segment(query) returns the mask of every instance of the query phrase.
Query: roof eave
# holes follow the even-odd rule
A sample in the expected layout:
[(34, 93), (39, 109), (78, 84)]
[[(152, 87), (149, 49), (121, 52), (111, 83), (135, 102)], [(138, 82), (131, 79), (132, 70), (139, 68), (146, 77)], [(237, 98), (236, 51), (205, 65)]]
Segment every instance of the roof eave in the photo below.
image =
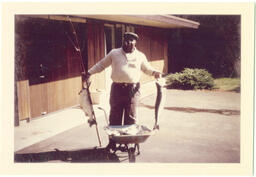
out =
[(111, 21), (115, 22), (119, 22), (133, 24), (139, 25), (156, 27), (161, 28), (192, 28), (196, 29), (201, 25), (197, 22), (170, 15), (80, 15), (78, 16), (85, 17), (95, 19)]

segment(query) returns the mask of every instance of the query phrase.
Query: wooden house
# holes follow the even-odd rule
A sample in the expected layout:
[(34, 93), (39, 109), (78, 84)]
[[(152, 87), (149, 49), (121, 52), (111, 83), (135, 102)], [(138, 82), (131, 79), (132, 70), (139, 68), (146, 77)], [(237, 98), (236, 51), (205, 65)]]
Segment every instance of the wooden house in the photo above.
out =
[[(137, 43), (137, 48), (144, 53), (153, 67), (165, 73), (168, 73), (168, 38), (166, 37), (171, 28), (198, 28), (199, 23), (169, 15), (69, 15), (15, 15), (15, 78), (17, 115), (15, 121), (17, 126), (21, 120), (31, 119), (66, 108), (74, 106), (78, 104), (78, 93), (81, 89), (82, 81), (81, 76), (82, 68), (88, 69), (106, 55), (113, 48), (121, 47), (122, 43), (122, 35), (127, 31), (131, 31), (137, 33), (141, 39)], [(103, 72), (93, 76), (91, 89), (99, 89), (108, 91), (111, 83), (110, 78), (110, 71), (109, 68)], [(141, 80), (143, 94), (146, 95), (152, 92), (152, 77), (144, 75)], [(77, 38), (79, 45), (75, 42)]]

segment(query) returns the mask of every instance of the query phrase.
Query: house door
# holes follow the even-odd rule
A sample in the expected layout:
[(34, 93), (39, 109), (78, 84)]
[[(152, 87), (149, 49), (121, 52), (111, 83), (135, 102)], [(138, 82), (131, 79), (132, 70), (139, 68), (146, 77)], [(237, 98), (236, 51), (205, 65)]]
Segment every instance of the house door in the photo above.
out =
[[(31, 113), (31, 117), (37, 117), (45, 114), (52, 111), (57, 106), (51, 104), (51, 99), (60, 99), (58, 96), (60, 92), (63, 92), (62, 86), (58, 80), (65, 78), (66, 73), (65, 50), (65, 41), (61, 40), (49, 35), (45, 35), (41, 34), (42, 35), (35, 35), (32, 41), (33, 45), (31, 49), (31, 55), (29, 63), (29, 77), (30, 93)], [(62, 56), (58, 55), (62, 53)]]
[(46, 47), (47, 43), (43, 37), (41, 38), (40, 36), (41, 39), (34, 40), (31, 55), (32, 55), (29, 62), (29, 69), (28, 67), (29, 75), (30, 94), (31, 112), (31, 117), (38, 117), (38, 116), (46, 114), (48, 112), (47, 105), (47, 80), (49, 80), (49, 65), (47, 61), (47, 59), (49, 56), (48, 52), (46, 52), (48, 47)]

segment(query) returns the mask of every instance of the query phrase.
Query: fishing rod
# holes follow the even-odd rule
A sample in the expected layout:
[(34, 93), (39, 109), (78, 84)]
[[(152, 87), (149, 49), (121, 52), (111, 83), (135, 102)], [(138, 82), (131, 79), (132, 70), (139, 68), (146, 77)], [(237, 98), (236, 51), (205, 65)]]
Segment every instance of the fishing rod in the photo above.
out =
[[(82, 57), (81, 49), (79, 44), (77, 34), (71, 19), (68, 15), (67, 18), (68, 18), (72, 28), (73, 35), (75, 39), (75, 44), (71, 38), (68, 39), (73, 43), (71, 44), (73, 44), (76, 51), (79, 52), (79, 57), (81, 61), (82, 73), (84, 74), (88, 73), (85, 70), (84, 63)], [(93, 105), (92, 108), (93, 119), (95, 120), (94, 124), (95, 122), (96, 131), (99, 143), (100, 148), (101, 146), (101, 142), (98, 129), (95, 113), (93, 109)], [(92, 103), (91, 96), (89, 90), (90, 84), (86, 81), (85, 80), (86, 86), (86, 88), (88, 92), (88, 98), (91, 105), (92, 105)], [(82, 83), (83, 87), (84, 89), (84, 86)]]
[(80, 63), (82, 68), (82, 73), (83, 71), (85, 75), (86, 74), (85, 69), (84, 63), (83, 62), (81, 50), (78, 39), (77, 34), (71, 19), (68, 15), (67, 18), (68, 18), (72, 28), (72, 32), (75, 39), (75, 44), (72, 39), (68, 36), (69, 39), (73, 45), (76, 51), (79, 52), (79, 57), (81, 61)]

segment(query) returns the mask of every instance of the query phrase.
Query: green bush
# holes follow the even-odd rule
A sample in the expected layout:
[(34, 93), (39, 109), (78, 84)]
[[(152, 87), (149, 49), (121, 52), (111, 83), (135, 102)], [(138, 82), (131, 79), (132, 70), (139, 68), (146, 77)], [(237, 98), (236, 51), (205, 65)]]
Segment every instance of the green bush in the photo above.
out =
[(203, 69), (196, 69), (198, 68), (193, 69), (189, 68), (185, 68), (182, 72), (178, 73), (170, 74), (166, 76), (166, 77), (168, 88), (179, 89), (189, 90), (198, 89), (212, 89), (214, 86), (214, 80), (212, 76), (207, 70)]

